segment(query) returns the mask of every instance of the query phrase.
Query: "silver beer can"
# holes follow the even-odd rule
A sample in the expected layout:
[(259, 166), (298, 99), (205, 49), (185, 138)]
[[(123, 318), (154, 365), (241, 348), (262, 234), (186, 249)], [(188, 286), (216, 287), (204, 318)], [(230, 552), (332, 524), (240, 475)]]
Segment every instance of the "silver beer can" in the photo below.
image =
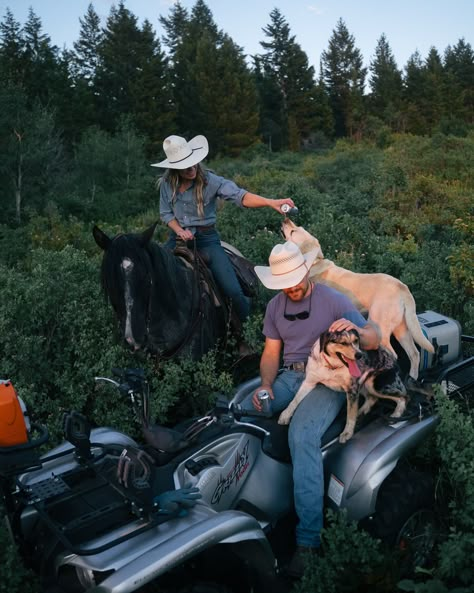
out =
[(268, 417), (272, 416), (272, 408), (270, 395), (267, 390), (263, 389), (257, 392), (257, 396), (260, 402), (262, 409), (262, 414)]

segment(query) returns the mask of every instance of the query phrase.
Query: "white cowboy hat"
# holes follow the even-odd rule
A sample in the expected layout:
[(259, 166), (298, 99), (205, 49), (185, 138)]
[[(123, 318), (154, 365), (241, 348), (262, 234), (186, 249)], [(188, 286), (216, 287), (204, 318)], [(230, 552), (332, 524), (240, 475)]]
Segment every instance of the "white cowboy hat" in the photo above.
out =
[(188, 142), (182, 137), (171, 135), (164, 140), (163, 145), (163, 149), (168, 159), (151, 165), (155, 167), (178, 169), (185, 169), (197, 164), (207, 156), (209, 148), (207, 139), (203, 135), (198, 135)]
[(316, 258), (318, 253), (318, 248), (313, 249), (303, 255), (298, 246), (292, 242), (288, 241), (283, 244), (278, 244), (273, 248), (269, 257), (269, 267), (265, 266), (255, 266), (255, 272), (266, 288), (278, 290), (294, 287), (301, 282)]

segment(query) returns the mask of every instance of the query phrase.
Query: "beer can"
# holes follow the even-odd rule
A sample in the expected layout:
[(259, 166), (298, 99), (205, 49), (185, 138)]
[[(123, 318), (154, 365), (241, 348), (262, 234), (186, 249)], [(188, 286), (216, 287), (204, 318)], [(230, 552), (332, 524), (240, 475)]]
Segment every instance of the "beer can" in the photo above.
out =
[(272, 407), (271, 402), (270, 395), (268, 391), (263, 389), (263, 390), (258, 391), (257, 396), (259, 400), (262, 407), (262, 414), (263, 414), (268, 417), (272, 416)]
[(281, 210), (286, 216), (297, 215), (298, 213), (299, 212), (297, 207), (291, 207), (287, 204), (283, 204), (281, 207)]

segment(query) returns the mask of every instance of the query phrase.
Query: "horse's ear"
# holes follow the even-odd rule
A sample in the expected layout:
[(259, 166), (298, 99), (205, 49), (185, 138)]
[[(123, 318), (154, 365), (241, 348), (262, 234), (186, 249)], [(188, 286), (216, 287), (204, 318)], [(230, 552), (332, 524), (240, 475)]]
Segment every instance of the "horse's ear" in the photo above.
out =
[(94, 225), (92, 232), (94, 238), (96, 243), (102, 250), (106, 251), (109, 246), (111, 242), (111, 240), (98, 226)]
[(158, 223), (158, 221), (155, 222), (139, 236), (140, 244), (141, 242), (142, 246), (146, 246), (151, 240), (153, 236), (156, 227)]

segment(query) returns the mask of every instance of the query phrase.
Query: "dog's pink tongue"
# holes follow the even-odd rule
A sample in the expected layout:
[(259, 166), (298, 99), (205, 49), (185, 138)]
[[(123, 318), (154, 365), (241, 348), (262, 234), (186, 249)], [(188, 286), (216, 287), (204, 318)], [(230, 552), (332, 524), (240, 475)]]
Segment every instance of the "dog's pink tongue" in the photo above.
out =
[(347, 362), (350, 374), (354, 377), (357, 378), (361, 376), (361, 372), (358, 366), (355, 361), (356, 360), (351, 360), (346, 358), (346, 362)]

